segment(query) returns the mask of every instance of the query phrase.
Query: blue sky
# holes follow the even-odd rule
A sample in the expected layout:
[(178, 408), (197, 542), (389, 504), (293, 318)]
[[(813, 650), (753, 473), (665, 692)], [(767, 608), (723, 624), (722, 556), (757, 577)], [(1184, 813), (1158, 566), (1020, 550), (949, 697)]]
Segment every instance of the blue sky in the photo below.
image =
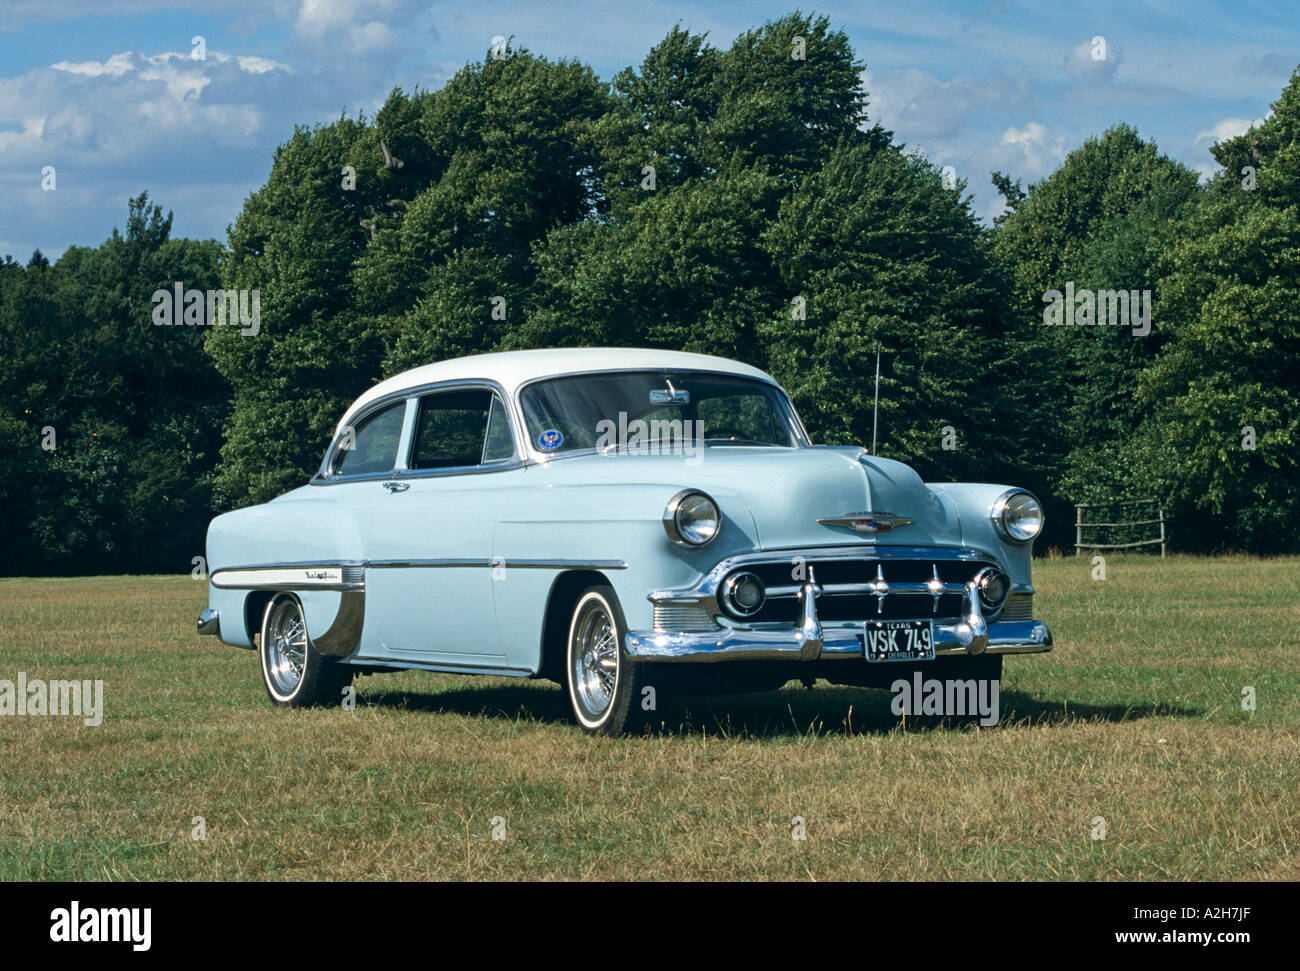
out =
[[(174, 235), (222, 238), (246, 198), (267, 176), (273, 151), (297, 123), (311, 124), (378, 107), (394, 86), (436, 88), (468, 61), (478, 61), (498, 34), (541, 55), (581, 59), (605, 78), (641, 58), (677, 21), (723, 48), (740, 32), (795, 9), (788, 3), (658, 2), (582, 5), (571, 2), (413, 2), (409, 0), (101, 0), (3, 0), (0, 21), (0, 250), (24, 261), (37, 246), (53, 258), (71, 244), (96, 245), (125, 220), (127, 199), (144, 189), (175, 214)], [(977, 214), (988, 220), (1000, 210), (987, 173), (998, 168), (1031, 183), (1051, 173), (1067, 152), (1115, 122), (1127, 121), (1168, 154), (1207, 175), (1214, 169), (1209, 146), (1263, 118), (1300, 60), (1300, 12), (1293, 2), (1172, 2), (872, 1), (802, 8), (828, 15), (850, 38), (865, 68), (870, 116), (894, 130), (897, 138), (968, 181)], [(41, 190), (44, 166), (55, 168), (56, 190)], [(195, 36), (205, 39), (207, 59), (191, 58)], [(1104, 38), (1106, 58), (1093, 58), (1095, 36)]]

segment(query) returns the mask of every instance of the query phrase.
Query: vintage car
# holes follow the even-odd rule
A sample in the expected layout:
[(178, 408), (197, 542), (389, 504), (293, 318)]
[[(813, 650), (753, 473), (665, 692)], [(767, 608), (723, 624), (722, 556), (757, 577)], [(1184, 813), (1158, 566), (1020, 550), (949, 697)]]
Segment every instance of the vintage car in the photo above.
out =
[(575, 720), (589, 733), (614, 734), (643, 727), (680, 695), (777, 688), (792, 680), (883, 688), (911, 670), (966, 679), (1000, 677), (1002, 654), (1049, 651), (1052, 635), (1032, 611), (1031, 547), (1044, 522), (1039, 502), (1025, 490), (992, 484), (924, 483), (910, 467), (850, 446), (814, 446), (782, 387), (755, 367), (708, 355), (638, 349), (551, 349), (490, 354), (434, 363), (387, 379), (363, 394), (344, 414), (317, 474), (305, 485), (267, 503), (219, 515), (208, 529), (209, 606), (198, 618), (198, 632), (259, 653), (266, 692), (279, 706), (338, 704), (356, 674), (406, 669), (552, 679), (566, 688)]

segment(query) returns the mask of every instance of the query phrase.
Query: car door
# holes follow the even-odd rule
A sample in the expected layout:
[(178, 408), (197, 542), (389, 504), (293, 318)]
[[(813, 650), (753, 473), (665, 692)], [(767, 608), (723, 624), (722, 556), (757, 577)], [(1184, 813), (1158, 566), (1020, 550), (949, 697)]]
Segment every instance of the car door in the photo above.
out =
[(522, 472), (507, 411), (499, 391), (488, 385), (461, 384), (429, 391), (412, 399), (408, 425), (409, 444), (394, 475), (374, 485), (365, 512), (366, 545), (368, 550), (366, 648), (367, 655), (473, 667), (505, 667), (493, 607), (493, 566), (491, 554), (499, 495)]

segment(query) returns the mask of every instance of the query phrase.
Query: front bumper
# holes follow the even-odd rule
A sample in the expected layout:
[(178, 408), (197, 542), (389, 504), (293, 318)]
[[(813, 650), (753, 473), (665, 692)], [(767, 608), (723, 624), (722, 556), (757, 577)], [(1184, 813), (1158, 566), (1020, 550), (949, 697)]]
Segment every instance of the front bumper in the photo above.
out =
[[(669, 633), (650, 631), (630, 631), (624, 639), (628, 655), (636, 660), (686, 662), (762, 660), (806, 661), (865, 658), (864, 624), (823, 626), (820, 643), (810, 650), (811, 641), (802, 630), (751, 630), (728, 628), (705, 632)], [(959, 625), (934, 625), (935, 657), (965, 656), (979, 653), (1000, 654), (1050, 652), (1053, 637), (1044, 621), (1001, 621), (987, 625), (987, 639), (982, 649), (971, 651), (974, 642)]]
[[(1011, 617), (989, 623), (982, 610), (977, 582), (973, 579), (963, 583), (940, 581), (938, 563), (979, 563), (983, 558), (975, 551), (963, 549), (894, 547), (873, 549), (867, 556), (859, 548), (800, 551), (793, 561), (808, 561), (806, 580), (783, 588), (780, 595), (794, 597), (799, 607), (795, 623), (745, 625), (726, 618), (718, 606), (719, 586), (731, 570), (772, 561), (772, 554), (750, 554), (722, 561), (691, 589), (656, 591), (648, 596), (656, 606), (656, 630), (631, 630), (625, 637), (626, 653), (635, 660), (686, 662), (737, 661), (817, 661), (866, 658), (866, 619), (820, 621), (818, 600), (846, 592), (868, 592), (881, 603), (893, 595), (933, 601), (933, 610), (938, 610), (939, 596), (961, 594), (960, 609), (955, 617), (936, 618), (932, 624), (935, 657), (1042, 652), (1052, 650), (1052, 635), (1045, 622)], [(877, 566), (876, 580), (865, 583), (819, 584), (812, 560), (827, 562), (873, 560)], [(883, 569), (909, 560), (932, 566), (933, 582), (887, 582)], [(658, 612), (684, 608), (692, 613), (694, 627), (661, 627)]]

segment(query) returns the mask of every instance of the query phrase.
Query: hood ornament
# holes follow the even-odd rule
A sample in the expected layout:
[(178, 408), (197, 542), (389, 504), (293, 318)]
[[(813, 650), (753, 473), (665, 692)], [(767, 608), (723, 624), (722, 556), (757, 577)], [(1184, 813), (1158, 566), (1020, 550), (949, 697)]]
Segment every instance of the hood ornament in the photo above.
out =
[(818, 519), (818, 524), (845, 527), (859, 533), (873, 533), (886, 532), (915, 523), (915, 519), (886, 512), (864, 511), (849, 513), (839, 517)]

